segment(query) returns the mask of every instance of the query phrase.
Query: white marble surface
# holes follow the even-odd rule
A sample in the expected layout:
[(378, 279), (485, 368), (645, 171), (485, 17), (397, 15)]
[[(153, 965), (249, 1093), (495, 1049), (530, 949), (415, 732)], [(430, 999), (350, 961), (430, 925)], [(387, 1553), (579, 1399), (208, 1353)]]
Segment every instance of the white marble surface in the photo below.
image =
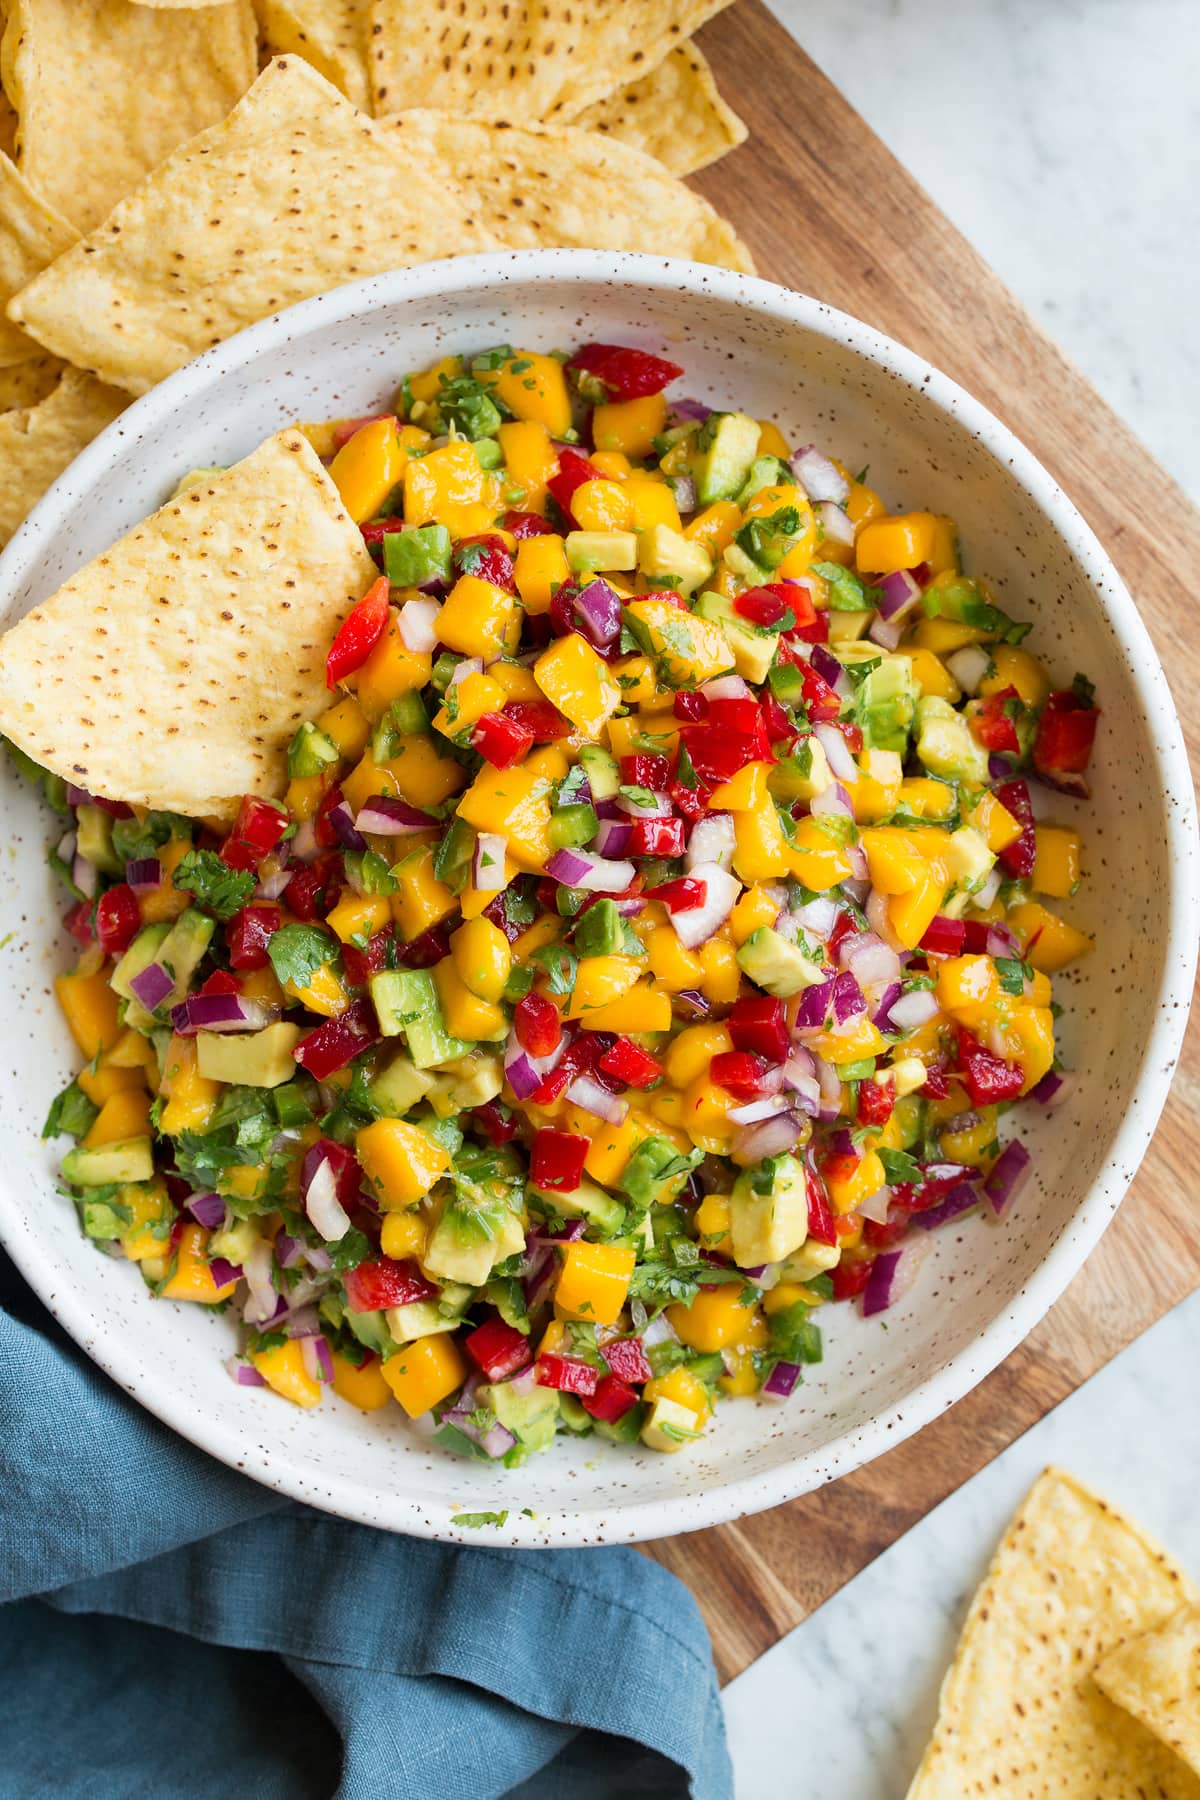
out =
[(1193, 495), (1200, 499), (1200, 251), (1200, 4), (1193, 0), (941, 0), (767, 0), (777, 15), (1093, 383)]
[[(728, 1688), (725, 1699), (739, 1800), (766, 1800), (782, 1791), (812, 1800), (902, 1800), (934, 1720), (938, 1690), (969, 1602), (1003, 1529), (1038, 1473), (1050, 1462), (1063, 1465), (1132, 1513), (1200, 1580), (1200, 1511), (1195, 1502), (1200, 1439), (1195, 1373), (1200, 1337), (1199, 1293), (1175, 1310), (907, 1534)], [(790, 1770), (790, 1785), (780, 1789), (780, 1770)]]

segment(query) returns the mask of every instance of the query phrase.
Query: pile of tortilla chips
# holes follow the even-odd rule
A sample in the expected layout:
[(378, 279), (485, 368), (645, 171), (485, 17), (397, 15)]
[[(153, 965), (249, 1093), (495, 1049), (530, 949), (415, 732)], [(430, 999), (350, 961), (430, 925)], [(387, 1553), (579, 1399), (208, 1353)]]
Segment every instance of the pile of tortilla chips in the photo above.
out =
[(938, 1721), (907, 1800), (969, 1800), (973, 1796), (1066, 1800), (1200, 1800), (1200, 1593), (1141, 1529), (1065, 1472), (1050, 1469), (1039, 1479), (1004, 1538), (972, 1606), (952, 1665), (942, 1686)]
[(724, 102), (690, 34), (729, 0), (456, 0), (451, 12), (442, 0), (5, 0), (0, 76), (0, 544), (65, 465), (128, 401), (204, 349), (281, 307), (361, 276), (455, 254), (534, 246), (641, 250), (750, 270), (750, 257), (731, 226), (680, 179), (743, 141), (746, 129)]

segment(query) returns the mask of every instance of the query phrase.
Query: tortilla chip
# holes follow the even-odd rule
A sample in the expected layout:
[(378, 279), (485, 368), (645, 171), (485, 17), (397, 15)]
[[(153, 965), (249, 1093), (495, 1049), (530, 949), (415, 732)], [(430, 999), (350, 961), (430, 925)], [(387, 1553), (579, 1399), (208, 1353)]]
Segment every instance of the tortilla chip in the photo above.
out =
[(691, 44), (678, 46), (649, 75), (587, 108), (575, 122), (579, 127), (609, 134), (656, 158), (676, 176), (686, 176), (710, 164), (746, 139), (749, 129), (720, 96), (709, 63)]
[(1035, 1796), (1066, 1800), (1197, 1800), (1200, 1784), (1161, 1743), (1098, 1690), (1091, 1675), (1099, 1660), (1130, 1635), (1158, 1628), (1196, 1594), (1189, 1582), (1142, 1530), (1062, 1471), (1050, 1469), (1040, 1477), (1002, 1542), (972, 1606), (952, 1665), (943, 1684), (936, 1728), (908, 1800), (969, 1800), (975, 1796)]
[(361, 114), (308, 64), (293, 56), (271, 63), (227, 120), (173, 154), (92, 236), (69, 251), (11, 302), (10, 313), (52, 351), (138, 394), (198, 352), (278, 309), (356, 278), (444, 256), (524, 246), (576, 245), (643, 250), (749, 269), (748, 252), (711, 206), (639, 152), (579, 130), (514, 130), (418, 112), (380, 123)]
[(286, 748), (298, 724), (326, 704), (324, 658), (338, 625), (377, 571), (320, 460), (298, 431), (281, 430), (238, 464), (184, 491), (73, 577), (0, 640), (0, 730), (40, 763), (102, 796), (185, 813), (231, 815), (242, 793), (279, 795), (286, 783)]
[(222, 118), (251, 84), (257, 71), (257, 30), (250, 0), (233, 0), (196, 11), (158, 10), (126, 0), (12, 0), (0, 58), (4, 85), (19, 115), (21, 170), (43, 198), (82, 231), (90, 230), (174, 148)]
[(7, 156), (16, 157), (16, 137), (18, 124), (17, 115), (6, 94), (0, 89), (0, 150)]
[(57, 386), (64, 367), (59, 359), (47, 355), (35, 356), (23, 362), (0, 369), (0, 413), (32, 407), (49, 395)]
[(128, 398), (77, 369), (66, 369), (54, 390), (34, 405), (0, 413), (0, 545), (8, 541), (32, 507), (71, 462), (128, 403)]
[(273, 53), (293, 53), (305, 59), (360, 108), (370, 110), (367, 52), (368, 0), (258, 0), (259, 21), (267, 47)]
[(1184, 1608), (1157, 1630), (1128, 1640), (1105, 1656), (1095, 1670), (1095, 1681), (1105, 1694), (1161, 1739), (1196, 1775), (1200, 1776), (1200, 1607)]
[[(0, 153), (0, 304), (7, 301), (15, 292), (77, 240), (78, 233), (38, 195), (8, 157)], [(23, 362), (38, 354), (41, 347), (8, 319), (0, 316), (0, 366)]]
[(370, 64), (374, 109), (378, 116), (416, 107), (433, 107), (456, 115), (506, 119), (514, 124), (572, 121), (590, 104), (645, 75), (730, 0), (589, 0), (585, 8), (578, 0), (455, 0), (452, 7), (444, 0), (371, 0)]

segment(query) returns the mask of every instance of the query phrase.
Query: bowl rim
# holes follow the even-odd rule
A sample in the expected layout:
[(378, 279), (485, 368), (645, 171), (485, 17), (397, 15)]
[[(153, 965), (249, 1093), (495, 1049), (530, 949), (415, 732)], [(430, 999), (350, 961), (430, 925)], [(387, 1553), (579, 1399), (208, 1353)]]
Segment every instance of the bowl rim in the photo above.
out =
[[(1163, 971), (1129, 1106), (1096, 1181), (1028, 1282), (974, 1341), (946, 1359), (907, 1395), (836, 1438), (763, 1473), (745, 1475), (701, 1492), (587, 1508), (586, 1504), (532, 1518), (510, 1514), (502, 1535), (505, 1545), (556, 1547), (647, 1541), (726, 1522), (784, 1503), (868, 1462), (921, 1429), (982, 1381), (1044, 1317), (1096, 1245), (1138, 1169), (1165, 1104), (1187, 1021), (1198, 947), (1189, 922), (1200, 914), (1200, 879), (1195, 800), (1182, 730), (1149, 634), (1127, 589), (1090, 527), (1047, 470), (1000, 419), (932, 364), (873, 327), (816, 299), (753, 276), (649, 254), (576, 250), (528, 250), (459, 257), (387, 272), (330, 290), (261, 320), (189, 362), (132, 403), (55, 481), (0, 555), (0, 594), (13, 592), (84, 493), (124, 455), (129, 428), (156, 426), (284, 340), (402, 303), (483, 289), (512, 290), (543, 281), (701, 293), (831, 340), (871, 362), (963, 426), (1010, 473), (1076, 557), (1117, 637), (1150, 726), (1152, 753), (1164, 815), (1170, 870)], [(290, 1447), (249, 1469), (246, 1452), (255, 1426), (232, 1408), (218, 1415), (172, 1391), (168, 1374), (143, 1365), (133, 1347), (58, 1279), (51, 1242), (0, 1213), (0, 1240), (34, 1290), (77, 1343), (138, 1402), (194, 1445), (278, 1492), (355, 1521), (443, 1541), (477, 1543), (478, 1535), (452, 1524), (449, 1503), (418, 1500), (323, 1468), (321, 1500), (316, 1501), (302, 1456)]]

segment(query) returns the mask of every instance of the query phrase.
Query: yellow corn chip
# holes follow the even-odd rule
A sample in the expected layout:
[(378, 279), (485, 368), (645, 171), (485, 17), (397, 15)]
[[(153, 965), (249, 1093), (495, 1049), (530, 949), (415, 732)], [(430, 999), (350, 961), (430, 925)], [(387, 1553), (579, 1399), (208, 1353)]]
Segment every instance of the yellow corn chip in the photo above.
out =
[(127, 398), (77, 369), (67, 369), (51, 392), (33, 405), (0, 413), (0, 543), (7, 542), (35, 503), (75, 457), (127, 405)]
[(166, 10), (198, 10), (222, 3), (222, 0), (134, 0), (134, 3), (151, 9)]
[(9, 156), (14, 158), (18, 122), (16, 113), (6, 94), (0, 89), (0, 151)]
[(367, 58), (368, 0), (258, 0), (259, 19), (266, 44), (271, 53), (293, 53), (305, 59), (363, 110), (370, 110)]
[(43, 765), (99, 794), (165, 810), (229, 816), (242, 793), (279, 794), (286, 780), (286, 748), (298, 724), (325, 704), (324, 659), (338, 624), (377, 572), (316, 453), (297, 431), (284, 429), (235, 466), (188, 488), (75, 575), (0, 640), (0, 730)]
[(633, 84), (589, 106), (575, 122), (579, 127), (606, 133), (654, 157), (674, 174), (683, 177), (708, 165), (747, 139), (748, 128), (720, 96), (710, 66), (698, 50), (688, 43), (673, 50), (654, 70)]
[[(0, 153), (0, 305), (77, 239), (78, 233), (36, 194), (9, 158)], [(38, 354), (40, 347), (15, 325), (0, 314), (0, 366), (22, 362)]]
[(1185, 1607), (1159, 1629), (1128, 1640), (1106, 1655), (1096, 1668), (1095, 1681), (1105, 1694), (1158, 1736), (1196, 1775), (1200, 1776), (1200, 1607)]
[(943, 1684), (936, 1728), (908, 1800), (973, 1800), (977, 1796), (1056, 1800), (1198, 1800), (1200, 1782), (1148, 1731), (1100, 1692), (1091, 1675), (1102, 1657), (1130, 1635), (1158, 1628), (1196, 1594), (1186, 1578), (1139, 1528), (1064, 1472), (1050, 1469), (1038, 1480), (1002, 1542), (972, 1606), (952, 1665)]
[(31, 407), (47, 397), (57, 386), (64, 367), (59, 359), (46, 355), (35, 355), (23, 362), (0, 368), (0, 413)]
[(378, 116), (418, 106), (521, 124), (542, 121), (567, 122), (594, 102), (648, 73), (729, 0), (587, 0), (492, 0), (371, 0), (370, 62), (374, 109)]
[(291, 56), (271, 63), (227, 120), (176, 152), (90, 237), (63, 256), (10, 303), (10, 316), (56, 353), (135, 393), (143, 391), (196, 353), (284, 306), (358, 277), (439, 257), (490, 249), (582, 245), (643, 250), (748, 269), (748, 252), (713, 208), (650, 159), (623, 145), (577, 130), (509, 129), (417, 112), (379, 123), (360, 113), (310, 66)]
[(196, 10), (157, 10), (126, 0), (11, 0), (0, 59), (4, 85), (19, 115), (21, 169), (38, 193), (82, 231), (90, 230), (174, 148), (223, 117), (252, 82), (257, 70), (256, 28), (250, 0), (234, 0)]

